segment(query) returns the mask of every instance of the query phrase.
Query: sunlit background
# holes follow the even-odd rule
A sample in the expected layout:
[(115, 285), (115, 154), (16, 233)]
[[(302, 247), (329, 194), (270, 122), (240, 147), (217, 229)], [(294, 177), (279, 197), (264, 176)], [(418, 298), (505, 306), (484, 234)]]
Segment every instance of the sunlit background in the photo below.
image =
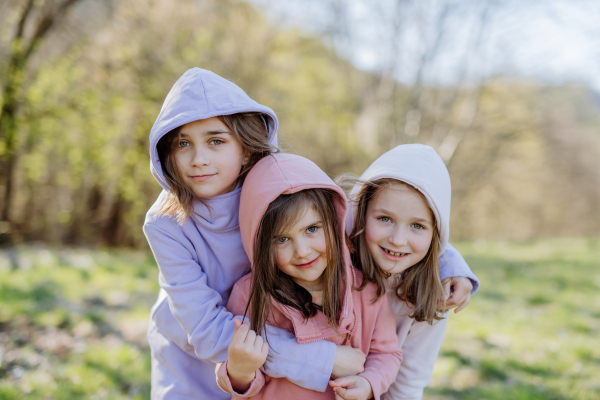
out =
[(158, 294), (157, 269), (141, 229), (145, 213), (161, 189), (149, 172), (148, 134), (169, 89), (182, 73), (193, 66), (209, 69), (241, 86), (254, 99), (274, 109), (280, 120), (279, 142), (284, 149), (310, 158), (332, 176), (348, 172), (359, 174), (380, 154), (401, 143), (424, 143), (434, 147), (449, 167), (453, 186), (451, 237), (483, 284), (467, 309), (453, 317), (426, 399), (600, 399), (600, 391), (600, 237), (600, 2), (592, 0), (253, 0), (0, 0), (0, 394), (0, 398), (94, 399), (149, 398), (149, 357), (145, 334), (149, 309)]

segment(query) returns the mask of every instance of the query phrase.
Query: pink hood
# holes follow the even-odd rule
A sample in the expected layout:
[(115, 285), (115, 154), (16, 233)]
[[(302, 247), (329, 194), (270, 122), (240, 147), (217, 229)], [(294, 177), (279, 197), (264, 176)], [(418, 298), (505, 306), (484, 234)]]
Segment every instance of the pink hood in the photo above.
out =
[[(335, 206), (341, 235), (345, 235), (345, 220), (347, 208), (347, 202), (344, 192), (313, 162), (305, 158), (291, 154), (275, 153), (264, 158), (257, 163), (248, 174), (244, 182), (241, 195), (239, 221), (243, 246), (250, 260), (253, 259), (254, 246), (260, 223), (270, 203), (282, 194), (292, 194), (305, 189), (320, 188), (330, 189), (338, 194), (335, 201)], [(352, 266), (348, 249), (343, 239), (344, 257), (346, 267), (345, 278), (344, 304), (340, 318), (339, 325), (343, 327), (353, 324), (353, 310), (351, 288), (360, 283), (354, 282), (355, 276)], [(277, 304), (284, 312), (294, 319), (298, 318), (303, 319), (299, 311)]]

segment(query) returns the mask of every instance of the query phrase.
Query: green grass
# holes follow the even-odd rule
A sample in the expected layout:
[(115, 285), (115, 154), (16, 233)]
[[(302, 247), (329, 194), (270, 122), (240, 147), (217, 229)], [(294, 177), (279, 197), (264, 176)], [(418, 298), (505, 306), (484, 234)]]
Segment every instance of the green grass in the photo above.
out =
[[(532, 399), (537, 400), (600, 399), (600, 239), (552, 239), (523, 244), (488, 242), (461, 243), (457, 246), (481, 280), (483, 286), (465, 311), (452, 316), (432, 382), (425, 395), (428, 400)], [(124, 251), (56, 250), (31, 246), (18, 249), (19, 268), (12, 269), (7, 251), (0, 251), (0, 399), (149, 399), (150, 363), (145, 334), (149, 311), (158, 294), (157, 269), (151, 254)]]
[(600, 254), (600, 239), (552, 239), (523, 244), (496, 242), (459, 243), (457, 246), (481, 281), (481, 290), (473, 298), (468, 308), (458, 314), (452, 314), (442, 349), (430, 387), (426, 389), (425, 399), (462, 399), (466, 400), (491, 399), (542, 399), (549, 400), (584, 399), (600, 399)]
[(157, 267), (151, 255), (139, 252), (74, 250), (51, 251), (45, 248), (25, 247), (17, 249), (19, 268), (12, 268), (6, 250), (0, 254), (0, 399), (148, 399), (150, 390), (150, 363), (146, 337), (146, 331), (149, 311), (158, 294)]

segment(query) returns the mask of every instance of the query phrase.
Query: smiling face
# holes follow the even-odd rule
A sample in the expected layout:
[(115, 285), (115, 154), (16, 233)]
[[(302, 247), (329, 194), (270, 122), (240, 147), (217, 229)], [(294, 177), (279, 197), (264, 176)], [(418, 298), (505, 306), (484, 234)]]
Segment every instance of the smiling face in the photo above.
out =
[(365, 238), (369, 252), (379, 267), (389, 273), (399, 273), (421, 261), (427, 254), (433, 238), (434, 220), (432, 213), (421, 194), (412, 187), (397, 181), (393, 181), (380, 188), (369, 202), (366, 215)]
[(181, 127), (179, 136), (174, 144), (175, 150), (175, 161), (180, 177), (184, 183), (193, 193), (197, 198), (208, 198), (229, 192), (234, 189), (242, 167), (248, 160), (241, 143), (226, 126), (218, 118), (214, 117), (189, 123)]
[(274, 249), (275, 263), (280, 270), (289, 276), (298, 284), (308, 290), (323, 290), (323, 273), (327, 266), (327, 245), (322, 218), (312, 207), (307, 205), (302, 212), (302, 217), (274, 239)]

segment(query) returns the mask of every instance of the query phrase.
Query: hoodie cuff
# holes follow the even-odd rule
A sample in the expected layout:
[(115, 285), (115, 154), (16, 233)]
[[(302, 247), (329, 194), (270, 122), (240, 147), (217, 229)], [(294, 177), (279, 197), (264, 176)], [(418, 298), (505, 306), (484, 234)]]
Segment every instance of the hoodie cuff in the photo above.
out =
[(259, 393), (264, 386), (265, 382), (263, 373), (259, 370), (255, 371), (255, 378), (251, 381), (248, 389), (243, 393), (239, 393), (234, 390), (227, 372), (227, 361), (222, 364), (217, 364), (216, 369), (216, 373), (217, 383), (224, 392), (229, 393), (237, 397), (245, 398), (254, 396)]
[(381, 385), (381, 377), (377, 374), (371, 371), (366, 371), (358, 375), (364, 378), (368, 381), (371, 386), (372, 391), (374, 400), (379, 400), (382, 394)]

